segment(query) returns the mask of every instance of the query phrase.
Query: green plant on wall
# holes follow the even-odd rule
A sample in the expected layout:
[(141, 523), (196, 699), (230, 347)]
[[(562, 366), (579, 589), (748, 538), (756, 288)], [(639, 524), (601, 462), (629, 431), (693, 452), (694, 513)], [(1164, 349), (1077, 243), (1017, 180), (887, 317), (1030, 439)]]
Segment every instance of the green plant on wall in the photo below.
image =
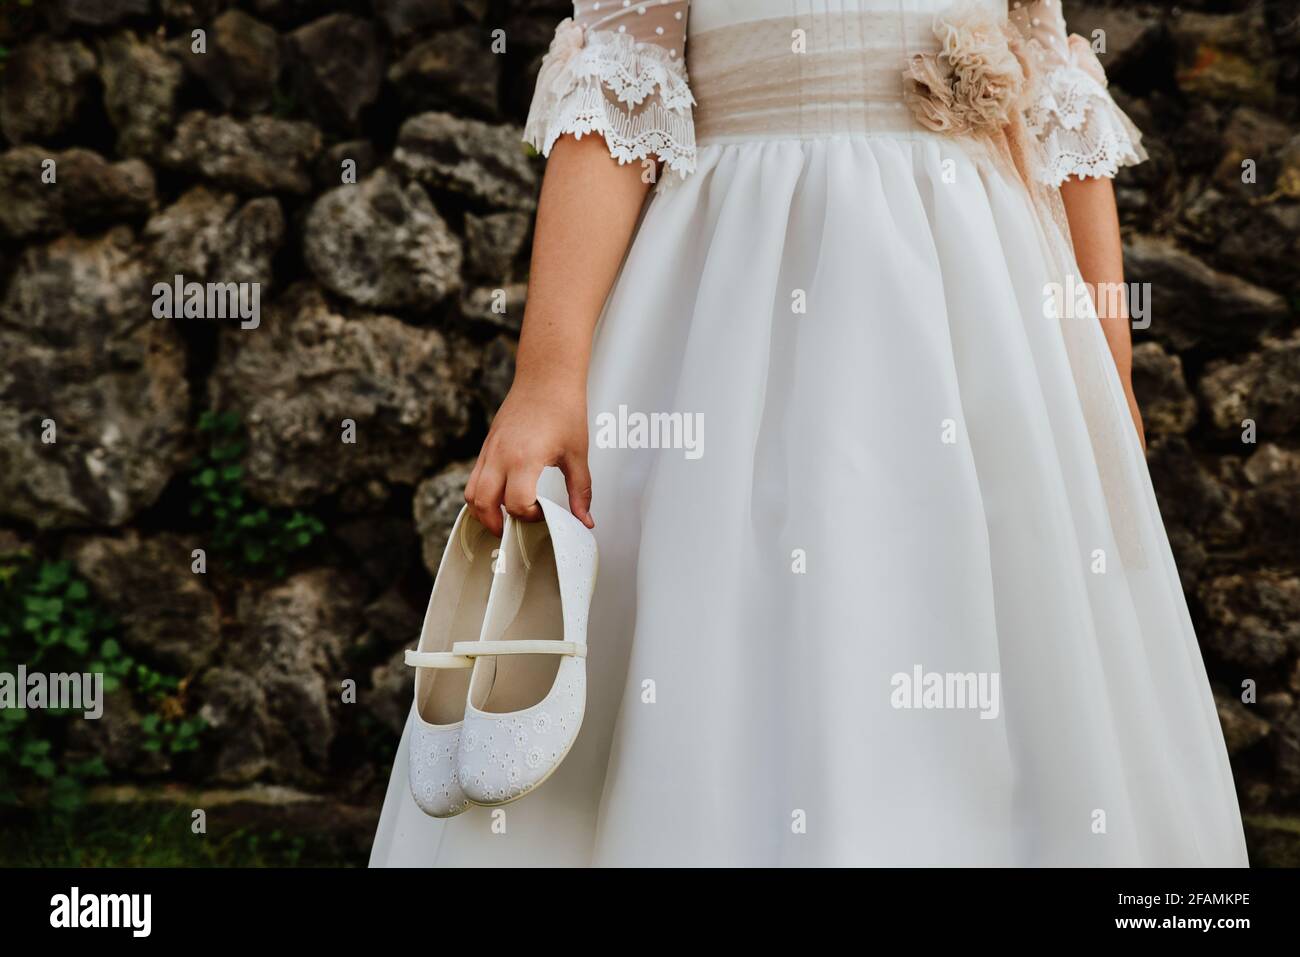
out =
[[(31, 673), (102, 673), (104, 693), (125, 688), (145, 714), (140, 726), (144, 749), (177, 754), (196, 749), (203, 725), (201, 719), (184, 715), (182, 682), (130, 657), (117, 639), (120, 624), (98, 606), (86, 582), (75, 575), (68, 562), (37, 559), (28, 552), (0, 556), (0, 671), (14, 676), (21, 664)], [(24, 792), (39, 791), (54, 809), (67, 812), (81, 805), (88, 785), (108, 775), (100, 757), (75, 759), (65, 753), (68, 723), (79, 718), (67, 708), (28, 709), (0, 707), (0, 804), (22, 803)]]
[(239, 417), (233, 413), (219, 413), (208, 411), (199, 418), (198, 429), (206, 444), (205, 450), (194, 462), (189, 484), (193, 496), (190, 507), (191, 515), (210, 526), (209, 540), (216, 555), (232, 563), (238, 571), (251, 574), (268, 573), (283, 578), (290, 557), (309, 546), (324, 533), (324, 526), (316, 517), (298, 510), (271, 509), (254, 501), (244, 488), (241, 460), (247, 446)]

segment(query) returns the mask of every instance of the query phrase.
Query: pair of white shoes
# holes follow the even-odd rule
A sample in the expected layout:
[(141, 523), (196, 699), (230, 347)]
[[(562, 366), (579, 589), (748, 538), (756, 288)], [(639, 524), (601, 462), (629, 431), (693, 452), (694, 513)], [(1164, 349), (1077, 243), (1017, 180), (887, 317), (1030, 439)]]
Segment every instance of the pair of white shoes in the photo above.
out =
[(519, 799), (546, 781), (569, 752), (580, 728), (586, 704), (586, 625), (596, 574), (597, 552), (593, 534), (561, 505), (540, 497), (544, 521), (530, 524), (507, 517), (499, 542), (464, 508), (456, 521), (437, 574), (417, 650), (406, 652), (406, 664), (417, 668), (409, 756), (409, 782), (415, 802), (426, 814), (441, 818), (457, 815), (473, 804), (495, 806)]

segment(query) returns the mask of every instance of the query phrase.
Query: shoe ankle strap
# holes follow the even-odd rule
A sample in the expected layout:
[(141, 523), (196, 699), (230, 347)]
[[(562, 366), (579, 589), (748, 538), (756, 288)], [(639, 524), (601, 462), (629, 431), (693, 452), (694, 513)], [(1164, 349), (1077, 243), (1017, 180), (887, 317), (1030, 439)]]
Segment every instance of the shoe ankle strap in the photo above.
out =
[(422, 652), (415, 650), (406, 650), (405, 655), (405, 665), (420, 668), (449, 669), (471, 668), (474, 663), (472, 658), (453, 653), (439, 652)]
[(587, 657), (587, 647), (585, 643), (544, 639), (528, 640), (476, 641), (455, 642), (451, 654), (468, 658), (489, 656), (522, 654), (553, 654), (580, 657)]

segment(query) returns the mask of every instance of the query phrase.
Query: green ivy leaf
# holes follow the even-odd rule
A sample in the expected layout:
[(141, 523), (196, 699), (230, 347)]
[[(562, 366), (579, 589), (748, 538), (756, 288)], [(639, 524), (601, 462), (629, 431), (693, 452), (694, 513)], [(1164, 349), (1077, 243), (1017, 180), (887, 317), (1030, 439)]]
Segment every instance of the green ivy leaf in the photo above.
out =
[(67, 582), (70, 574), (70, 564), (64, 560), (59, 562), (47, 562), (42, 565), (40, 576), (41, 585), (52, 586), (59, 586)]

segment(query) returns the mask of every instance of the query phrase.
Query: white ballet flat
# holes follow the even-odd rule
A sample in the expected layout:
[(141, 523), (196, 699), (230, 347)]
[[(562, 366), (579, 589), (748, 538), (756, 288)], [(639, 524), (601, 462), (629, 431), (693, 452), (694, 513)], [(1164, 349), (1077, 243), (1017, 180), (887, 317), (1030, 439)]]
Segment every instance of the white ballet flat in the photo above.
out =
[(406, 652), (405, 664), (417, 668), (409, 754), (409, 784), (414, 801), (424, 813), (442, 819), (463, 812), (470, 805), (459, 783), (458, 755), (466, 697), (474, 659), (451, 653), (454, 642), (479, 634), (492, 585), (496, 540), (464, 507), (455, 522), (437, 573), (417, 648)]
[(474, 659), (459, 748), (459, 781), (464, 794), (475, 804), (493, 806), (519, 799), (540, 785), (554, 772), (575, 742), (585, 710), (586, 690), (587, 619), (597, 571), (597, 551), (594, 535), (561, 505), (541, 497), (544, 522), (526, 523), (506, 518), (501, 556), (479, 642), (456, 642), (452, 653)]

